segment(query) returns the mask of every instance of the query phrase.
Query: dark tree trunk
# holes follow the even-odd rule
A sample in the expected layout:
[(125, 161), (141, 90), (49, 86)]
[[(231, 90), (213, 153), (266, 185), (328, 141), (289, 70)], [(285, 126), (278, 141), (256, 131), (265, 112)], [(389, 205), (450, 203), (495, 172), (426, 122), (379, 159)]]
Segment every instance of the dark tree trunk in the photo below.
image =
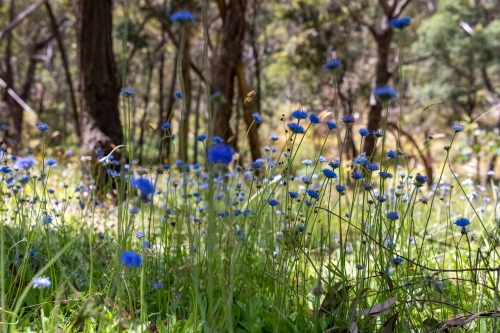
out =
[(121, 144), (123, 140), (123, 134), (118, 107), (119, 89), (116, 66), (112, 48), (112, 0), (101, 0), (98, 5), (93, 0), (74, 0), (77, 23), (78, 64), (79, 74), (79, 95), (81, 112), (82, 155), (92, 155), (100, 146), (106, 154), (116, 146)]
[(215, 116), (214, 135), (222, 137), (227, 142), (235, 147), (235, 142), (229, 142), (233, 134), (230, 125), (233, 104), (234, 92), (234, 85), (238, 64), (241, 60), (245, 27), (245, 12), (247, 0), (230, 0), (228, 4), (220, 2), (224, 8), (221, 11), (223, 21), (221, 46), (217, 56), (213, 63), (212, 88), (214, 92), (219, 91), (225, 97), (226, 101), (215, 106)]
[[(388, 22), (385, 22), (382, 30), (378, 33), (376, 41), (377, 47), (377, 59), (375, 83), (377, 87), (387, 85), (392, 74), (388, 70), (388, 60), (390, 45), (394, 31), (389, 27)], [(370, 112), (368, 118), (367, 129), (371, 132), (381, 129), (382, 111), (382, 106), (380, 102), (374, 99), (370, 107)], [(363, 149), (369, 157), (374, 152), (375, 148), (375, 136), (370, 135), (366, 137)]]

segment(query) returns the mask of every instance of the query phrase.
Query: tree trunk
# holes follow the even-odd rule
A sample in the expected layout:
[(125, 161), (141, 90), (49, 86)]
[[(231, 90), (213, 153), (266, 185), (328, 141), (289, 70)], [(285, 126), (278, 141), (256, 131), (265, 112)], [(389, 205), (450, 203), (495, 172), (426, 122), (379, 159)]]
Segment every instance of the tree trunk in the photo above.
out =
[(77, 23), (76, 31), (77, 33), (79, 81), (79, 95), (81, 112), (82, 155), (93, 155), (98, 147), (102, 148), (105, 154), (110, 152), (114, 147), (121, 144), (123, 140), (123, 134), (118, 107), (119, 89), (116, 66), (112, 48), (112, 0), (100, 0), (98, 6), (93, 0), (74, 0)]
[[(391, 28), (389, 27), (388, 22), (383, 22), (384, 27), (377, 35), (376, 41), (377, 47), (377, 56), (376, 75), (375, 79), (376, 87), (387, 85), (392, 73), (388, 72), (388, 58), (391, 40), (392, 40), (393, 32)], [(367, 129), (372, 133), (375, 131), (380, 129), (382, 117), (382, 105), (378, 100), (373, 99), (374, 102), (371, 104), (368, 119)], [(375, 148), (375, 135), (370, 135), (366, 137), (363, 149), (367, 156), (371, 156), (374, 152)], [(386, 17), (383, 21), (388, 21)]]
[(234, 94), (234, 83), (238, 64), (241, 60), (245, 27), (245, 12), (247, 0), (230, 0), (223, 12), (223, 21), (221, 46), (213, 65), (212, 88), (214, 92), (219, 91), (225, 97), (226, 101), (215, 106), (215, 118), (214, 135), (222, 137), (228, 143), (234, 146), (235, 142), (229, 142), (229, 139), (234, 135), (229, 125), (231, 118)]

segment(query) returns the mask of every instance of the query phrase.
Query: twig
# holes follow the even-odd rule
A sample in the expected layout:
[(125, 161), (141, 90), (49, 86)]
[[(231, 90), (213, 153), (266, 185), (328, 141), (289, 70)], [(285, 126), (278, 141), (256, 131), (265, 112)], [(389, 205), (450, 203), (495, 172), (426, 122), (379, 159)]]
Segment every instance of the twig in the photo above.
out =
[(8, 25), (1, 29), (0, 30), (0, 40), (1, 40), (12, 30), (31, 14), (47, 0), (39, 0), (26, 8), (26, 9), (18, 14)]

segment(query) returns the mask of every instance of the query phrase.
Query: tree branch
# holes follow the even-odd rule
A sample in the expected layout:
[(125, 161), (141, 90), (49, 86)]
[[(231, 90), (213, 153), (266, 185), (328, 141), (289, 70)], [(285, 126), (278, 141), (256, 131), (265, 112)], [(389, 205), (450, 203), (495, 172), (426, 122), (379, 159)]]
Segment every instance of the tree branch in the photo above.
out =
[(225, 0), (216, 0), (219, 10), (220, 16), (224, 25), (225, 22), (226, 14), (227, 10), (227, 6)]
[(70, 99), (72, 107), (73, 112), (74, 124), (76, 133), (79, 140), (81, 136), (78, 111), (76, 98), (74, 90), (73, 82), (70, 75), (68, 58), (66, 52), (61, 36), (59, 32), (59, 27), (54, 14), (51, 6), (49, 0), (45, 1), (45, 6), (49, 16), (51, 22), (53, 33), (56, 38), (61, 55), (63, 66), (65, 73), (66, 77), (66, 81), (68, 85), (70, 94)]
[(21, 22), (31, 14), (47, 0), (38, 0), (38, 1), (29, 6), (23, 11), (18, 14), (8, 25), (1, 29), (0, 30), (0, 40), (2, 40), (7, 34), (9, 32), (19, 25)]
[(399, 17), (405, 9), (411, 2), (413, 0), (401, 0), (403, 1), (399, 2), (394, 10), (393, 15), (393, 17)]
[(376, 39), (378, 38), (378, 34), (373, 24), (366, 21), (360, 18), (347, 6), (345, 6), (345, 7), (349, 13), (349, 15), (353, 20), (362, 25), (368, 28), (373, 37)]
[[(179, 42), (175, 37), (172, 31), (168, 22), (156, 9), (153, 5), (152, 5), (150, 0), (145, 0), (146, 3), (151, 12), (154, 16), (160, 23), (162, 27), (163, 30), (168, 34), (174, 45), (178, 48), (179, 48)], [(208, 83), (205, 77), (199, 68), (195, 65), (191, 59), (190, 62), (190, 66), (193, 71), (197, 74), (204, 83)]]
[(379, 4), (380, 4), (386, 16), (390, 16), (393, 10), (386, 0), (379, 0)]

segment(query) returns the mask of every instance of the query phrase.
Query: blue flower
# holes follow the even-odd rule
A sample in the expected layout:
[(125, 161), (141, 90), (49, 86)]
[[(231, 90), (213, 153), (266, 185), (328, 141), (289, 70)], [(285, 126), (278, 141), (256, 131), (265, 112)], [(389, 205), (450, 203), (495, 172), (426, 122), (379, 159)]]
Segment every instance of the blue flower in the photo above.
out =
[(397, 157), (397, 153), (395, 151), (391, 150), (389, 150), (386, 154), (386, 156), (392, 159), (395, 159)]
[(178, 99), (182, 99), (183, 97), (183, 96), (182, 92), (178, 91), (174, 93), (175, 95)]
[(183, 23), (194, 23), (195, 21), (194, 15), (189, 11), (185, 10), (180, 10), (170, 15), (170, 19), (172, 22)]
[(306, 119), (307, 117), (307, 111), (302, 109), (298, 110), (296, 110), (291, 113), (291, 115), (293, 118), (300, 119)]
[(312, 207), (312, 202), (308, 200), (303, 201), (305, 202), (306, 206), (310, 207), (311, 205)]
[(307, 166), (309, 166), (313, 164), (313, 163), (310, 159), (306, 159), (302, 161), (302, 165), (303, 164)]
[(167, 123), (162, 124), (161, 128), (162, 130), (166, 130), (171, 128), (171, 124), (169, 122), (165, 122)]
[(459, 218), (453, 223), (456, 225), (460, 227), (465, 228), (468, 224), (469, 226), (470, 222), (469, 219), (465, 218), (461, 217), (463, 218)]
[(391, 88), (387, 86), (382, 86), (376, 88), (373, 93), (376, 98), (383, 102), (386, 102), (391, 100), (397, 98), (397, 93)]
[(4, 131), (8, 131), (10, 128), (11, 127), (7, 124), (3, 124), (0, 126), (0, 130)]
[(155, 186), (154, 185), (149, 179), (140, 177), (142, 178), (140, 178), (134, 179), (131, 183), (131, 185), (135, 187), (141, 192), (141, 197), (146, 198), (150, 195), (154, 194), (155, 190)]
[(369, 171), (375, 171), (379, 170), (379, 166), (375, 163), (370, 163), (365, 166)]
[(279, 136), (274, 134), (270, 136), (269, 139), (274, 142), (278, 140), (279, 140)]
[(340, 161), (338, 160), (332, 160), (334, 161), (330, 161), (328, 164), (332, 169), (336, 169), (340, 167)]
[(313, 124), (319, 124), (320, 122), (320, 121), (319, 117), (315, 114), (310, 114), (309, 117), (310, 122)]
[(163, 170), (169, 170), (171, 168), (170, 164), (164, 164), (162, 167)]
[(131, 206), (129, 209), (129, 213), (133, 215), (136, 214), (138, 214), (140, 212), (139, 208), (135, 206)]
[(342, 117), (342, 122), (344, 122), (346, 124), (354, 123), (355, 121), (354, 117), (351, 115), (346, 115)]
[(374, 131), (373, 134), (376, 138), (380, 138), (383, 137), (384, 133), (382, 130), (376, 130), (378, 131)]
[(360, 264), (358, 264), (354, 267), (356, 267), (356, 269), (361, 270), (365, 267), (364, 266)]
[(359, 156), (354, 158), (353, 164), (358, 165), (365, 165), (369, 163), (369, 160), (364, 156)]
[(328, 179), (337, 178), (337, 174), (333, 171), (329, 169), (323, 169), (322, 171), (325, 177), (330, 178)]
[(290, 123), (286, 125), (288, 126), (288, 128), (295, 134), (304, 134), (305, 132), (304, 128), (300, 125), (297, 123)]
[(453, 127), (453, 129), (455, 133), (462, 132), (464, 128), (462, 125), (458, 124), (454, 124)]
[(48, 166), (56, 168), (58, 166), (56, 161), (54, 161), (56, 160), (50, 157), (49, 157), (45, 159), (45, 165)]
[(129, 97), (133, 95), (134, 95), (135, 92), (134, 89), (130, 88), (123, 88), (122, 90), (121, 88), (120, 95), (125, 97)]
[(404, 263), (404, 259), (399, 257), (395, 257), (397, 258), (393, 258), (392, 262), (396, 265), (400, 265), (403, 261)]
[(391, 173), (382, 171), (380, 172), (379, 173), (379, 174), (382, 179), (386, 179), (390, 178), (389, 179), (393, 178), (393, 175)]
[(299, 232), (304, 232), (306, 229), (306, 227), (302, 225), (298, 225), (297, 228)]
[(288, 193), (291, 198), (293, 199), (297, 199), (299, 195), (298, 192), (290, 191)]
[(275, 199), (269, 199), (268, 202), (269, 205), (274, 207), (278, 205), (279, 205), (279, 201)]
[(28, 157), (23, 157), (16, 159), (15, 163), (14, 163), (13, 167), (18, 170), (22, 169), (26, 170), (37, 164), (37, 163), (36, 159), (30, 156), (26, 156)]
[(410, 25), (411, 23), (411, 19), (408, 17), (403, 17), (401, 18), (396, 18), (392, 19), (389, 23), (390, 27), (398, 29), (402, 29)]
[(360, 128), (362, 129), (358, 129), (360, 130), (358, 131), (361, 136), (364, 137), (368, 136), (370, 133), (370, 131), (365, 128)]
[(37, 277), (32, 280), (32, 284), (34, 288), (40, 288), (38, 289), (48, 288), (51, 284), (50, 278), (46, 276), (39, 276), (41, 277)]
[(331, 121), (327, 121), (326, 124), (327, 127), (328, 125), (328, 130), (331, 131), (337, 128), (337, 124), (335, 122)]
[(50, 130), (50, 126), (48, 124), (44, 123), (39, 123), (41, 124), (37, 124), (39, 125), (37, 126), (39, 130), (43, 132), (48, 130), (49, 128)]
[(323, 66), (324, 69), (329, 69), (333, 70), (338, 68), (341, 64), (341, 60), (335, 59), (334, 59), (325, 63)]
[(220, 144), (224, 143), (224, 141), (221, 137), (217, 136), (216, 135), (213, 139), (213, 143), (216, 144)]
[(351, 174), (351, 178), (355, 180), (359, 180), (364, 178), (363, 174), (357, 171), (355, 171)]
[(320, 156), (319, 158), (318, 156), (318, 160), (320, 163), (324, 163), (326, 160), (326, 158), (324, 156)]
[(399, 217), (399, 216), (397, 212), (395, 211), (390, 211), (386, 213), (386, 216), (388, 220), (394, 221), (400, 218)]
[(260, 123), (262, 122), (262, 118), (260, 114), (258, 113), (254, 113), (252, 116), (254, 120), (256, 123)]
[(197, 140), (198, 141), (202, 142), (208, 137), (204, 134), (200, 134), (202, 135), (198, 135)]
[(428, 181), (428, 177), (426, 175), (422, 175), (419, 173), (417, 173), (416, 177), (415, 175), (415, 180), (414, 185), (417, 187), (421, 187), (425, 185)]
[(250, 163), (251, 168), (255, 169), (259, 169), (263, 166), (264, 160), (262, 159), (258, 159)]
[(312, 198), (317, 199), (319, 198), (319, 193), (317, 191), (310, 189), (305, 192)]
[(377, 195), (376, 198), (377, 201), (381, 202), (385, 202), (387, 200), (387, 196), (383, 195)]
[(232, 162), (234, 153), (233, 149), (229, 146), (224, 144), (218, 144), (210, 149), (208, 152), (207, 156), (208, 162), (213, 163), (219, 163), (227, 165), (231, 162)]
[(140, 238), (144, 237), (144, 232), (142, 231), (137, 231), (135, 234), (136, 237), (140, 239)]
[(134, 251), (130, 250), (128, 251), (124, 251), (121, 255), (121, 260), (124, 265), (129, 268), (139, 267), (142, 263), (142, 259), (140, 255)]
[(374, 185), (369, 183), (364, 183), (363, 185), (362, 183), (362, 188), (366, 191), (370, 191), (374, 189)]
[(335, 187), (338, 193), (339, 192), (341, 194), (343, 194), (345, 191), (346, 190), (344, 186), (342, 185), (336, 185)]
[(51, 215), (47, 214), (45, 214), (42, 218), (41, 223), (42, 225), (46, 225), (52, 223), (53, 221), (53, 217)]
[(163, 283), (160, 281), (153, 284), (154, 289), (156, 289), (157, 290), (162, 288), (163, 287)]

